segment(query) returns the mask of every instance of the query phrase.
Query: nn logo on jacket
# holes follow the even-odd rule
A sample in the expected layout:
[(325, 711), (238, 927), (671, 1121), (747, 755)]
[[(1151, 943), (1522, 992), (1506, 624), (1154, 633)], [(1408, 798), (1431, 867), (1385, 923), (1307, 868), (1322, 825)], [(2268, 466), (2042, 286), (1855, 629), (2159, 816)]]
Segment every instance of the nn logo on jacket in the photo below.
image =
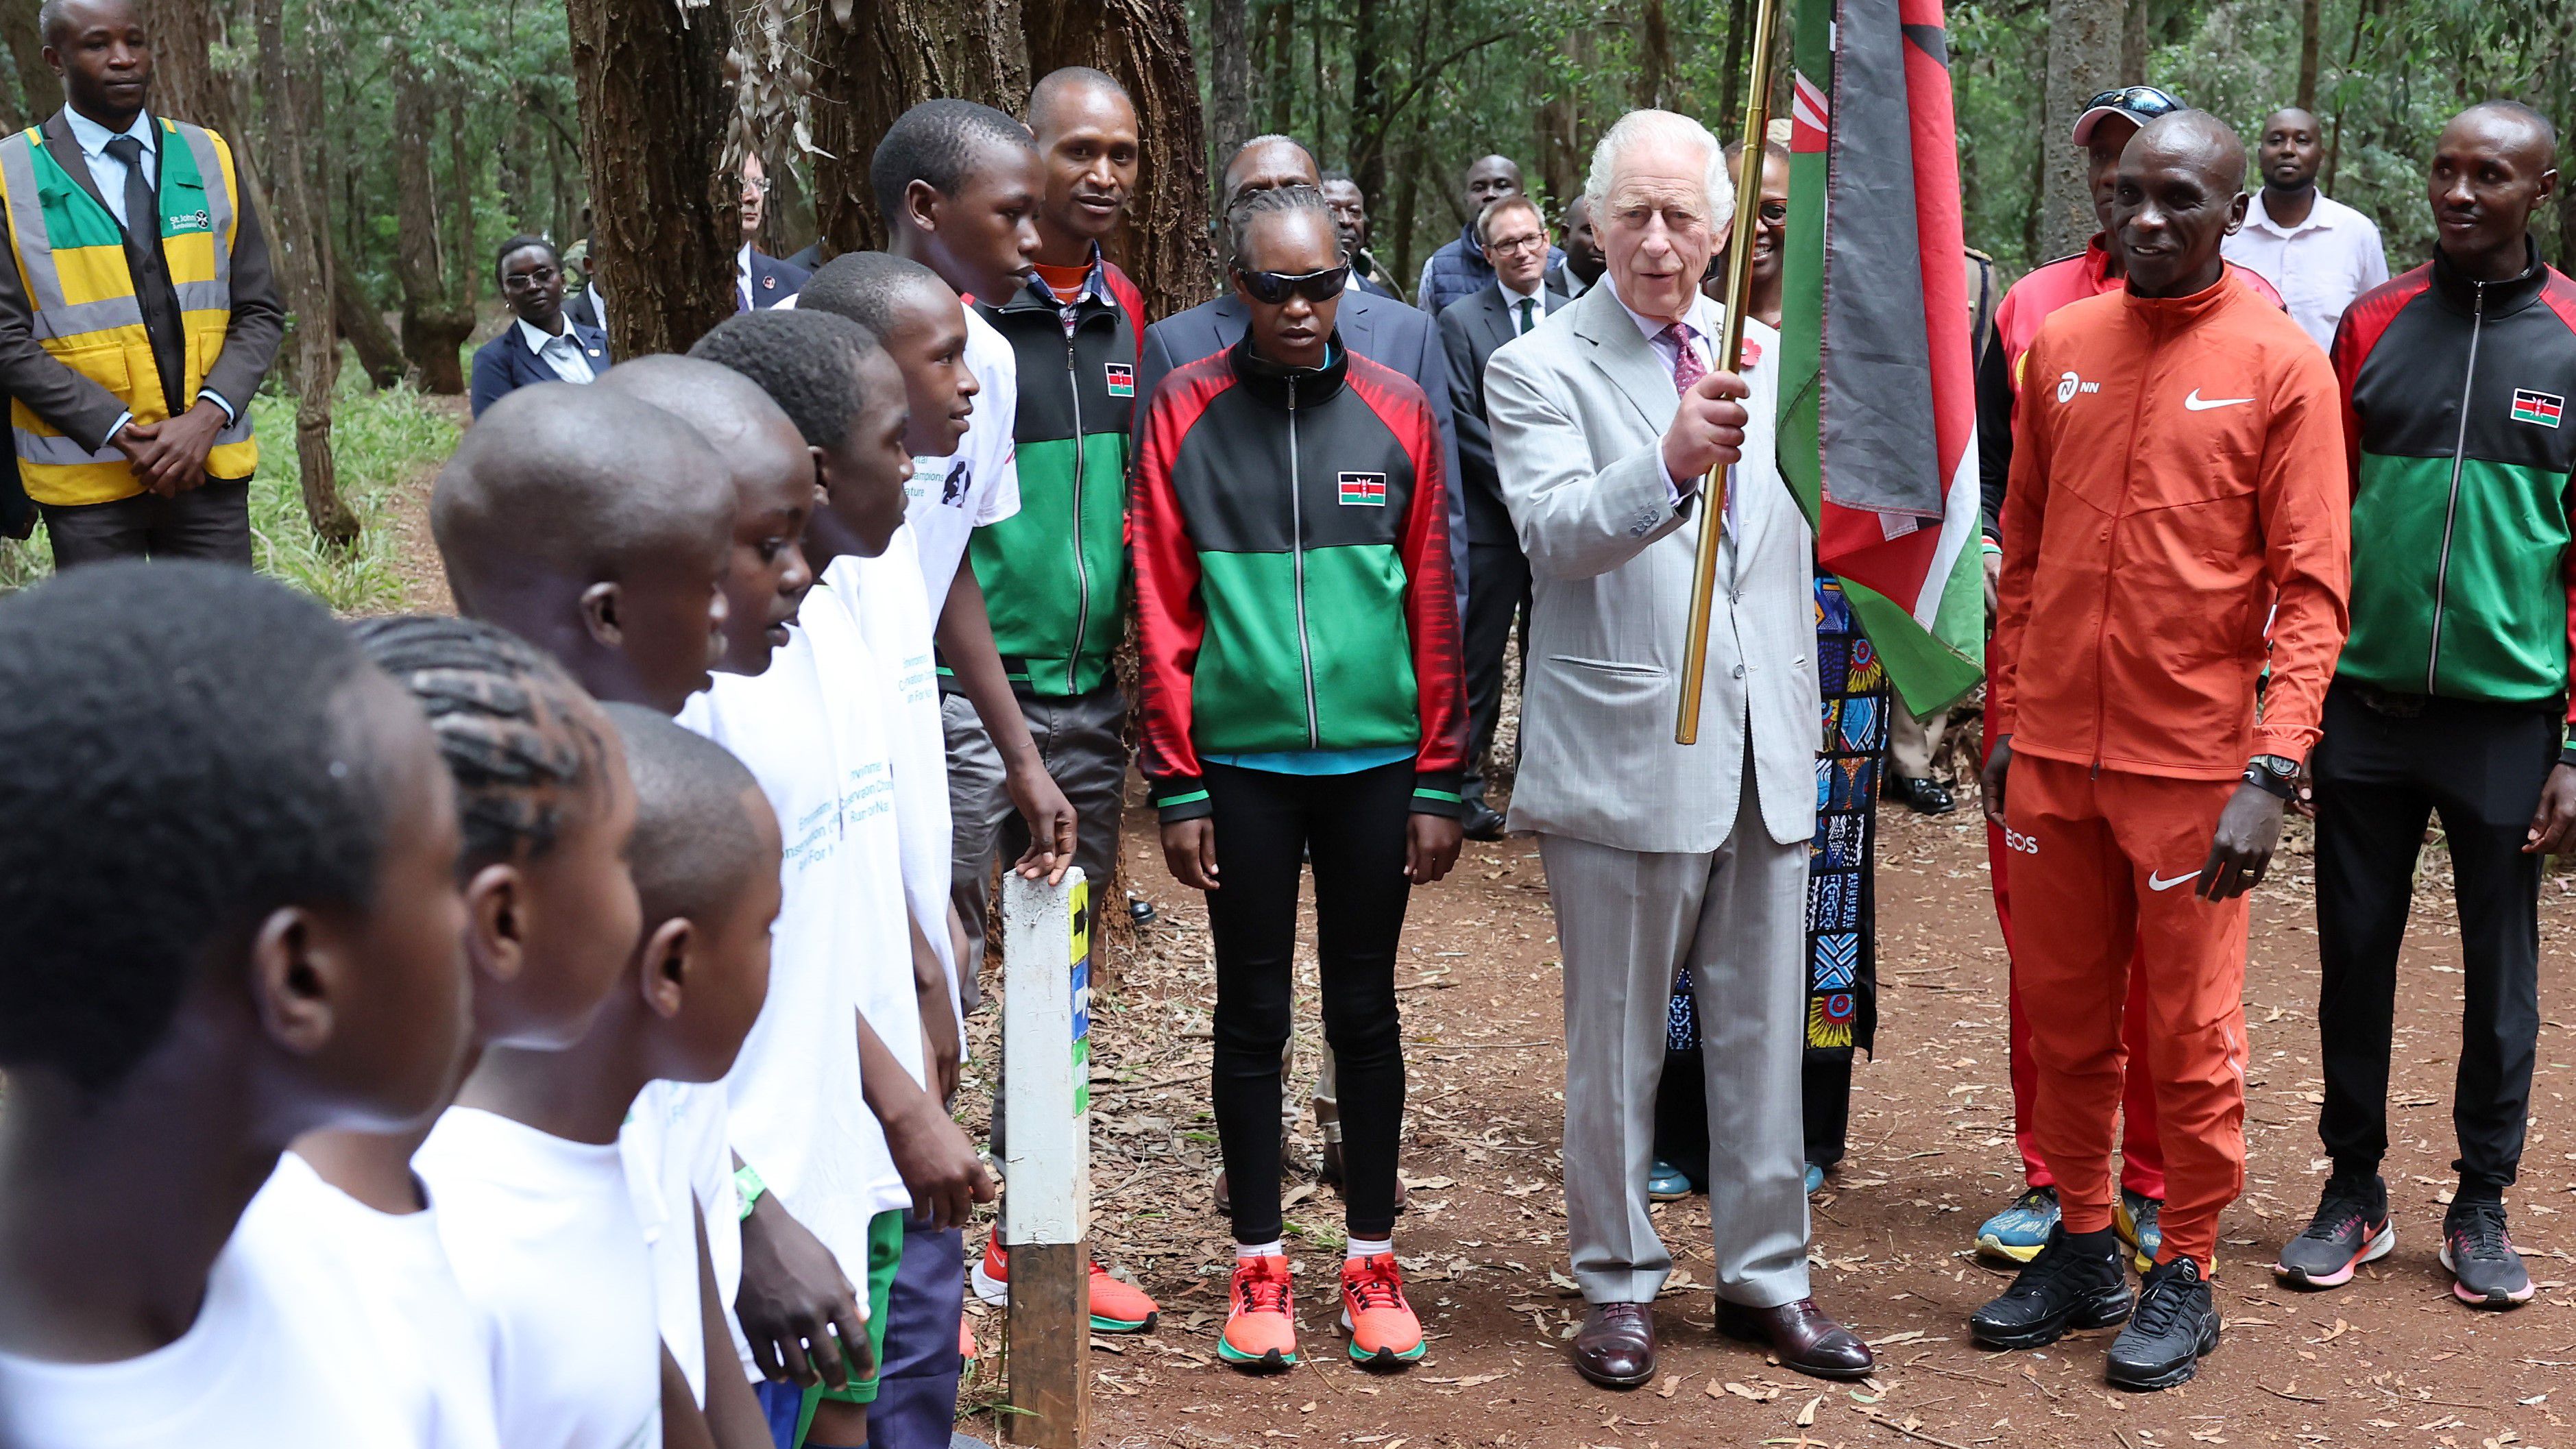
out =
[(1340, 504), (1344, 506), (1363, 506), (1384, 507), (1386, 503), (1386, 474), (1378, 472), (1361, 472), (1345, 471), (1338, 475)]
[(2564, 403), (2563, 396), (2518, 389), (2512, 395), (2510, 417), (2512, 421), (2527, 423), (2554, 429), (2560, 426)]

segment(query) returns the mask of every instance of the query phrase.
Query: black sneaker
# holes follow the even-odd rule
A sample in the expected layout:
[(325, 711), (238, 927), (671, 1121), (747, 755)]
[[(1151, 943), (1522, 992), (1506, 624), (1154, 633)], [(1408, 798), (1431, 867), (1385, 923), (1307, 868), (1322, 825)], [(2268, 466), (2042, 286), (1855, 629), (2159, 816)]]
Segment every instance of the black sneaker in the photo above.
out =
[(2474, 1307), (2509, 1309), (2531, 1299), (2534, 1286), (2508, 1234), (2505, 1209), (2500, 1201), (2482, 1201), (2455, 1201), (2446, 1214), (2441, 1260), (2455, 1276), (2454, 1294), (2459, 1300)]
[(2377, 1174), (2337, 1173), (2327, 1180), (2314, 1218), (2307, 1229), (2284, 1245), (2273, 1271), (2286, 1287), (2321, 1290), (2347, 1284), (2360, 1264), (2384, 1257), (2394, 1249), (2394, 1234), (2388, 1213), (2386, 1185)]
[(2209, 1287), (2194, 1259), (2183, 1257), (2156, 1266), (2146, 1276), (2130, 1321), (2113, 1342), (2106, 1359), (2106, 1380), (2115, 1387), (2140, 1391), (2165, 1389), (2183, 1383), (2195, 1376), (2198, 1360), (2216, 1349), (2221, 1323)]
[(2071, 1329), (2097, 1329), (2121, 1323), (2131, 1315), (2131, 1300), (2116, 1241), (2107, 1231), (2099, 1236), (2106, 1241), (2097, 1250), (2069, 1241), (2061, 1224), (2052, 1229), (2047, 1244), (2019, 1273), (2005, 1293), (1976, 1312), (1968, 1322), (1973, 1340), (1984, 1347), (2009, 1350), (2041, 1347), (2053, 1342)]

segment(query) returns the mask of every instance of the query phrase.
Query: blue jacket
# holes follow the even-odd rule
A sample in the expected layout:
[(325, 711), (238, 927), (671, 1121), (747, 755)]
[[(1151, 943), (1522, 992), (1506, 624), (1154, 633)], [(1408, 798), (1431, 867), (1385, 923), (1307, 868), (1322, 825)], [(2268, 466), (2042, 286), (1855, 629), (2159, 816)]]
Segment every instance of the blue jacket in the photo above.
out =
[[(767, 309), (798, 293), (811, 274), (809, 270), (792, 262), (773, 258), (754, 250), (749, 257), (749, 290), (753, 309)], [(736, 287), (736, 302), (741, 302), (741, 289)]]
[[(530, 384), (560, 380), (555, 373), (527, 343), (516, 318), (498, 335), (478, 350), (473, 359), (470, 394), (472, 415), (478, 417), (500, 396)], [(567, 324), (596, 372), (605, 372), (612, 363), (604, 331), (567, 318)]]
[[(1441, 435), (1445, 478), (1458, 478), (1459, 459), (1446, 356), (1431, 317), (1404, 303), (1363, 292), (1345, 292), (1339, 304), (1336, 332), (1353, 353), (1411, 378), (1426, 394)], [(1248, 327), (1248, 313), (1238, 296), (1229, 290), (1215, 299), (1152, 324), (1144, 333), (1136, 396), (1135, 427), (1143, 427), (1155, 389), (1169, 372), (1234, 346)], [(1468, 532), (1463, 489), (1448, 487), (1449, 535), (1454, 577), (1462, 615), (1467, 587)]]

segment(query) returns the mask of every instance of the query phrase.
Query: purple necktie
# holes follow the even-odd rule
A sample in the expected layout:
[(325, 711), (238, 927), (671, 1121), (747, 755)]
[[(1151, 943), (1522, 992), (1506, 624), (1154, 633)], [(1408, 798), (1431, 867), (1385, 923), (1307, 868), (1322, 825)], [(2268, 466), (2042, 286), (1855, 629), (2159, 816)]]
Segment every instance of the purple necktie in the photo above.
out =
[(1673, 370), (1677, 393), (1685, 393), (1707, 374), (1707, 368), (1691, 345), (1697, 335), (1687, 324), (1677, 322), (1669, 325), (1659, 336), (1673, 340), (1677, 350)]

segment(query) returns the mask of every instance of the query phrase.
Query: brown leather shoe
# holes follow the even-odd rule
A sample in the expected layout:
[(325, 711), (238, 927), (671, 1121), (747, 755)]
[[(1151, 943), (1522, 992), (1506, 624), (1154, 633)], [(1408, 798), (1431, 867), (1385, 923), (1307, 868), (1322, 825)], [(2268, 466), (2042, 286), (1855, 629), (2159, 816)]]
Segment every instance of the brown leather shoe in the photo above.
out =
[(1604, 1303), (1593, 1305), (1586, 1320), (1573, 1341), (1574, 1362), (1581, 1375), (1595, 1384), (1612, 1388), (1632, 1388), (1648, 1382), (1656, 1372), (1657, 1344), (1650, 1306), (1636, 1303)]
[(1811, 1298), (1763, 1310), (1723, 1301), (1718, 1305), (1717, 1328), (1730, 1337), (1768, 1344), (1783, 1365), (1810, 1376), (1831, 1379), (1858, 1379), (1875, 1371), (1875, 1355), (1858, 1336), (1827, 1316)]

